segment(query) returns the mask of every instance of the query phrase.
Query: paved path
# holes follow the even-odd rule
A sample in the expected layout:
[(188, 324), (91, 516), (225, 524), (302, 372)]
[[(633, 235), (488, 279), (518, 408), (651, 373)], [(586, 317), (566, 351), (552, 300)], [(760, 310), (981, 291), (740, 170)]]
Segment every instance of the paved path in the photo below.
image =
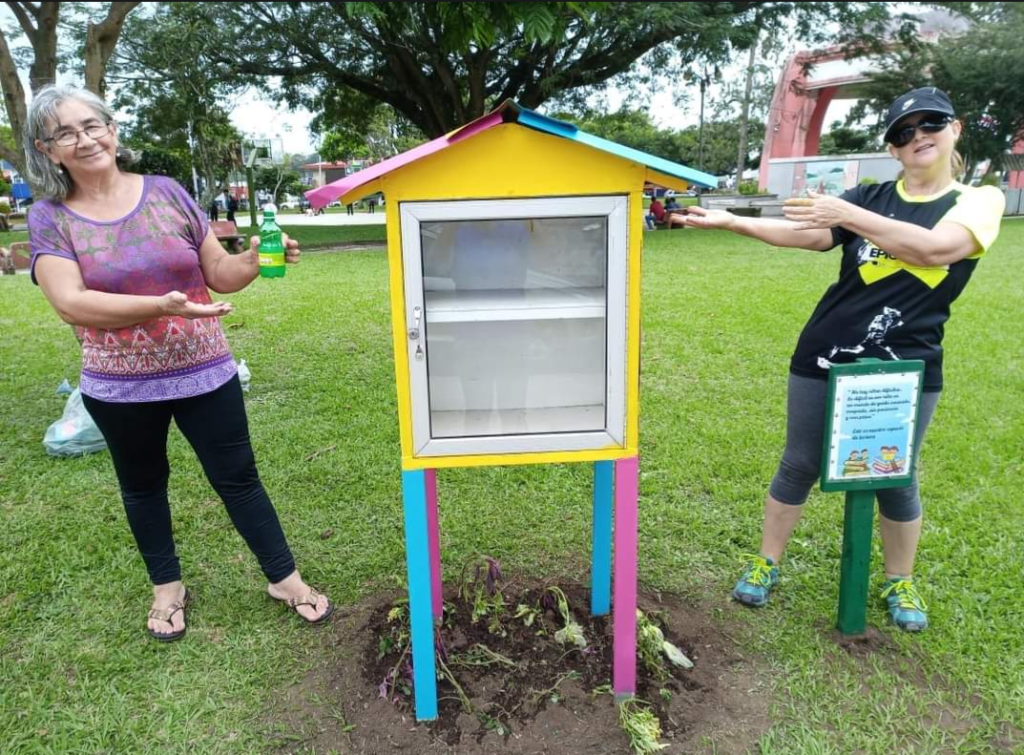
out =
[[(288, 226), (323, 226), (382, 225), (386, 224), (386, 214), (382, 209), (374, 214), (360, 213), (350, 216), (344, 213), (318, 215), (312, 217), (301, 214), (286, 214), (278, 216), (278, 224)], [(236, 216), (236, 227), (250, 227), (250, 218), (248, 212), (244, 213), (238, 212)]]

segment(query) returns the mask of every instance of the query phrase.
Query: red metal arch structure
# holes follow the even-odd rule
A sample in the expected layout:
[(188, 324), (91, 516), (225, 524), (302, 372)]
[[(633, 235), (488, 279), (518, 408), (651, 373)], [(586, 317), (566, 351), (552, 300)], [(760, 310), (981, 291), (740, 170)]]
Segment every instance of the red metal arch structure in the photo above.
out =
[[(768, 189), (769, 159), (813, 156), (818, 154), (822, 126), (829, 106), (834, 100), (856, 98), (856, 86), (869, 80), (873, 59), (869, 57), (847, 59), (838, 47), (816, 54), (799, 51), (788, 59), (777, 82), (767, 119), (759, 178), (760, 189)], [(809, 65), (811, 73), (805, 73)]]

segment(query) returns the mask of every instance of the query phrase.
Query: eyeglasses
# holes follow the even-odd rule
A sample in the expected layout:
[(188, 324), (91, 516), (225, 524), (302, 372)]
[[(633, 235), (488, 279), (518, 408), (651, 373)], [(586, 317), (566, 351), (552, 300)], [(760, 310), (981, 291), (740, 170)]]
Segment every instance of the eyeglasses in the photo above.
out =
[(902, 148), (913, 140), (918, 128), (924, 133), (931, 134), (941, 132), (954, 120), (951, 116), (940, 114), (925, 115), (916, 125), (906, 125), (893, 132), (888, 141), (897, 148)]
[(80, 131), (71, 129), (62, 131), (51, 137), (42, 140), (52, 142), (62, 147), (75, 146), (78, 144), (80, 134), (85, 133), (91, 140), (97, 140), (105, 136), (109, 133), (110, 123), (92, 123)]

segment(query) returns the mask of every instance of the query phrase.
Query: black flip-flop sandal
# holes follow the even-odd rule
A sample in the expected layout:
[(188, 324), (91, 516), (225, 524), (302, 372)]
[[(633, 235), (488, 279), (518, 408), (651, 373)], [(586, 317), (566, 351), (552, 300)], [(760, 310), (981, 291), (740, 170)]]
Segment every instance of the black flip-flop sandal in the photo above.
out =
[(167, 609), (151, 609), (148, 614), (147, 619), (154, 619), (173, 625), (171, 620), (174, 614), (181, 611), (186, 621), (186, 625), (179, 631), (171, 633), (160, 633), (147, 627), (147, 631), (152, 638), (161, 642), (171, 642), (179, 640), (187, 633), (187, 610), (191, 603), (191, 595), (187, 588), (182, 600), (171, 604)]

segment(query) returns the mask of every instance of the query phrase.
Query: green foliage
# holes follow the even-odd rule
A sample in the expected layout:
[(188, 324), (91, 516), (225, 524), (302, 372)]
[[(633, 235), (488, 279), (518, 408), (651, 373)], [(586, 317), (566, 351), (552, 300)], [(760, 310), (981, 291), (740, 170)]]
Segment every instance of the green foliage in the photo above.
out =
[(331, 106), (331, 110), (317, 119), (316, 124), (331, 123), (331, 130), (325, 134), (320, 150), (321, 159), (331, 161), (347, 161), (353, 159), (369, 159), (376, 162), (412, 148), (424, 140), (423, 134), (404, 118), (397, 115), (390, 106), (379, 104), (366, 99), (366, 108), (354, 113), (348, 110)]
[(325, 127), (337, 128), (337, 122), (365, 117), (365, 99), (388, 104), (431, 139), (476, 118), (507, 97), (531, 108), (578, 93), (582, 97), (612, 80), (627, 77), (632, 85), (647, 81), (647, 66), (681, 72), (697, 62), (725, 63), (738, 50), (748, 49), (763, 28), (770, 34), (785, 33), (813, 43), (871, 41), (893, 17), (887, 3), (655, 3), (615, 2), (483, 3), (422, 2), (298, 3), (211, 3), (213, 45), (221, 51), (218, 63), (253, 84), (262, 85), (268, 76), (281, 76), (284, 98), (318, 112), (329, 103), (346, 117), (326, 119)]
[(876, 152), (883, 149), (877, 129), (861, 129), (842, 125), (839, 121), (833, 122), (828, 133), (822, 135), (819, 145), (818, 154), (823, 155), (838, 155)]
[(995, 186), (997, 187), (1001, 185), (1001, 180), (999, 174), (991, 170), (982, 177), (978, 183), (982, 186)]
[(739, 194), (749, 196), (758, 194), (760, 190), (758, 182), (755, 180), (746, 180), (744, 181), (740, 181), (737, 187), (737, 191)]
[[(615, 113), (602, 113), (590, 110), (578, 115), (571, 113), (557, 113), (554, 117), (572, 122), (587, 132), (660, 157), (697, 168), (700, 154), (699, 144), (700, 130), (694, 125), (681, 130), (663, 129), (656, 126), (647, 112), (640, 110), (621, 110)], [(738, 122), (705, 122), (704, 129), (703, 170), (711, 174), (722, 175), (735, 171), (739, 133)], [(748, 165), (757, 166), (761, 155), (748, 156)], [(763, 124), (751, 122), (752, 134), (764, 129)], [(761, 141), (755, 138), (754, 143), (759, 146)]]
[(187, 148), (180, 146), (174, 147), (151, 143), (133, 138), (125, 138), (124, 144), (138, 153), (138, 159), (132, 166), (133, 170), (143, 174), (168, 176), (182, 185), (191, 189), (192, 185), (191, 166), (191, 160)]
[(994, 171), (1002, 168), (1003, 158), (1017, 135), (1024, 131), (1024, 88), (1020, 84), (1021, 73), (1024, 69), (1024, 11), (1019, 3), (987, 3), (983, 4), (961, 4), (976, 15), (977, 22), (961, 34), (946, 36), (920, 49), (899, 48), (888, 54), (865, 90), (866, 97), (848, 116), (851, 122), (869, 113), (875, 114), (881, 124), (888, 104), (900, 94), (914, 87), (937, 86), (948, 94), (965, 128), (956, 147), (964, 157), (969, 177), (980, 162), (991, 159)]
[(876, 179), (871, 177), (866, 177), (859, 180), (858, 184), (864, 186), (872, 185), (876, 185), (880, 182)]
[[(212, 59), (220, 38), (206, 5), (198, 3), (160, 3), (148, 14), (131, 14), (126, 21), (120, 42), (108, 68), (108, 80), (114, 93), (113, 105), (132, 116), (123, 131), (128, 142), (159, 147), (150, 158), (156, 166), (178, 177), (191, 174), (192, 160), (206, 187), (205, 195), (207, 199), (224, 185), (230, 171), (240, 169), (242, 136), (231, 123), (225, 105), (227, 96), (241, 84)], [(189, 147), (190, 131), (195, 150)]]
[(254, 170), (254, 185), (256, 189), (270, 193), (273, 197), (273, 201), (276, 205), (285, 195), (299, 195), (308, 188), (301, 182), (301, 174), (297, 171), (287, 168), (283, 165), (262, 166)]

